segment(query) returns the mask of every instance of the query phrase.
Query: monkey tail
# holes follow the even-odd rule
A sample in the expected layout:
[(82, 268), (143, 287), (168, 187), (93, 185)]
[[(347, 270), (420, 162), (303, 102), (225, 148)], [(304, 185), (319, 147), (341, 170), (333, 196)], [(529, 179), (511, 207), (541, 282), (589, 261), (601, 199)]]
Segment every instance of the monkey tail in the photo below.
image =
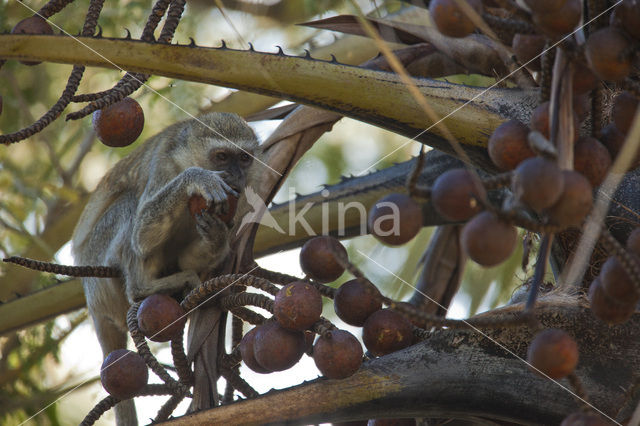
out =
[(106, 266), (78, 266), (62, 265), (54, 263), (45, 262), (27, 258), (15, 256), (3, 259), (3, 262), (12, 263), (31, 269), (45, 272), (77, 277), (89, 277), (112, 278), (116, 278), (122, 276), (118, 268)]

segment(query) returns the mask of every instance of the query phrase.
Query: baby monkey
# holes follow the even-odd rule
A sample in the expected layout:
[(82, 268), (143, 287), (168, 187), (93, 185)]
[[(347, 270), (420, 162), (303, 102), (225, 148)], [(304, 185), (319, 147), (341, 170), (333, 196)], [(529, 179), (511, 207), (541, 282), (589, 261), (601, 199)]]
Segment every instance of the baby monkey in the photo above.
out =
[[(116, 349), (125, 348), (127, 343), (126, 314), (131, 304), (155, 293), (174, 293), (197, 286), (203, 277), (220, 265), (229, 252), (229, 234), (232, 223), (225, 223), (218, 216), (228, 213), (227, 195), (239, 196), (245, 187), (249, 168), (258, 150), (258, 141), (252, 129), (238, 115), (226, 113), (209, 113), (198, 118), (176, 123), (148, 140), (128, 156), (117, 163), (103, 178), (92, 195), (77, 225), (72, 240), (75, 263), (81, 265), (103, 265), (112, 267), (120, 272), (116, 278), (83, 278), (83, 284), (87, 303), (104, 356)], [(132, 402), (115, 411), (119, 425), (135, 423), (135, 408)], [(194, 195), (201, 195), (210, 207), (193, 217), (188, 210), (189, 198)]]

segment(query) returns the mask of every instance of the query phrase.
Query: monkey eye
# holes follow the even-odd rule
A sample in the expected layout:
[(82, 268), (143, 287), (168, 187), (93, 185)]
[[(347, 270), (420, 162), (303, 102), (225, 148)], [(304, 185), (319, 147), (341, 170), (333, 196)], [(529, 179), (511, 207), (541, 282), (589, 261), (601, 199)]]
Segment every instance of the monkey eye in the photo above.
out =
[(226, 152), (220, 151), (215, 154), (217, 160), (221, 161), (223, 162), (228, 160), (228, 155)]
[(241, 153), (240, 156), (240, 161), (244, 163), (248, 163), (252, 161), (252, 157), (249, 154), (245, 153)]

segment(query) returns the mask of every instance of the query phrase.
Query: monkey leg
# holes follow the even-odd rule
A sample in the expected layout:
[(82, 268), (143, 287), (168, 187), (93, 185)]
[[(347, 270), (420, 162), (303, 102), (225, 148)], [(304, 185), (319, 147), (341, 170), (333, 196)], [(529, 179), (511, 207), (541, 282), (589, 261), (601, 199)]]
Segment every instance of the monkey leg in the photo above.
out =
[(137, 281), (130, 281), (128, 288), (130, 292), (129, 297), (132, 302), (139, 301), (153, 294), (159, 293), (170, 294), (179, 292), (185, 289), (192, 289), (201, 284), (201, 281), (196, 273), (192, 270), (183, 271), (164, 277), (153, 280), (146, 285)]

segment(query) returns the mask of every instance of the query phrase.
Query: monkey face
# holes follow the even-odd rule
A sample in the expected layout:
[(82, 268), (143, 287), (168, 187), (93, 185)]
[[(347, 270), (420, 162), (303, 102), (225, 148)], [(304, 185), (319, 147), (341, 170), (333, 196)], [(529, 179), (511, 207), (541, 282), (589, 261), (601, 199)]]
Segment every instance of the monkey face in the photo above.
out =
[(244, 151), (237, 147), (227, 144), (226, 146), (216, 147), (211, 150), (209, 154), (210, 169), (225, 172), (224, 179), (226, 183), (239, 193), (243, 191), (246, 184), (248, 170), (253, 162), (253, 152)]

